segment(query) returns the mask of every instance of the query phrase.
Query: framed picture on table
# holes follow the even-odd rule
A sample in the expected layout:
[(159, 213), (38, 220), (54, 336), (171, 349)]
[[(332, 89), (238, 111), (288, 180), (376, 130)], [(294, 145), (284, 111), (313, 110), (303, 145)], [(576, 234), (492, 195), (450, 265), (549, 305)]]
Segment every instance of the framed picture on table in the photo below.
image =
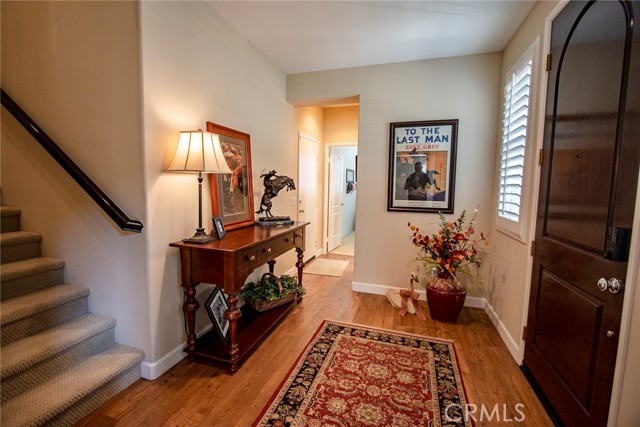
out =
[(206, 122), (206, 131), (218, 134), (225, 159), (232, 173), (228, 174), (210, 174), (209, 178), (211, 193), (212, 211), (213, 217), (219, 217), (227, 231), (255, 224), (251, 163), (250, 135), (245, 133), (210, 122)]
[(447, 120), (402, 122), (390, 123), (388, 187), (388, 211), (424, 212), (429, 213), (454, 213), (455, 172), (457, 141), (458, 119)]
[(220, 287), (215, 287), (208, 298), (206, 302), (205, 306), (213, 325), (221, 339), (225, 344), (228, 340), (229, 334), (229, 320), (226, 318), (225, 314), (228, 308), (228, 304), (224, 293)]
[(226, 235), (226, 231), (224, 225), (220, 216), (215, 216), (217, 217), (213, 217), (213, 221), (215, 232), (218, 238), (218, 240), (222, 240)]

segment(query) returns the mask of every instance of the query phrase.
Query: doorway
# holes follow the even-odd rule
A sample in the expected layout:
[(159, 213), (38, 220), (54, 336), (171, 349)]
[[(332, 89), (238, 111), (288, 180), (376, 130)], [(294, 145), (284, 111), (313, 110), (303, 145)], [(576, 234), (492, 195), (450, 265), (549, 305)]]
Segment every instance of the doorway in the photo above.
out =
[(348, 144), (327, 144), (326, 152), (327, 164), (325, 189), (327, 187), (326, 227), (327, 231), (325, 248), (328, 253), (353, 256), (355, 248), (356, 208), (357, 186), (357, 156), (358, 148), (356, 143)]

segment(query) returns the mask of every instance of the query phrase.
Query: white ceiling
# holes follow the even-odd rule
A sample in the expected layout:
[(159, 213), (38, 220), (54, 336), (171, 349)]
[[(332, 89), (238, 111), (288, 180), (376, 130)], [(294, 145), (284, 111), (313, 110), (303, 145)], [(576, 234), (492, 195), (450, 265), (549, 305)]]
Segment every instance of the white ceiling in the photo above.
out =
[(502, 51), (536, 1), (513, 0), (491, 1), (315, 1), (209, 1), (212, 7), (277, 66), (287, 74), (436, 58)]

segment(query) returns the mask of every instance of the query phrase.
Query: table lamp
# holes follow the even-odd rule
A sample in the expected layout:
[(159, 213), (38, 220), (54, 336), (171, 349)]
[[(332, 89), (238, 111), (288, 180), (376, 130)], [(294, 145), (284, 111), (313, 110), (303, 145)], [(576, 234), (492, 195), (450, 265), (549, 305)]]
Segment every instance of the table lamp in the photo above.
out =
[(199, 201), (199, 223), (195, 234), (190, 238), (182, 240), (186, 243), (205, 244), (216, 239), (208, 235), (204, 230), (202, 223), (202, 189), (203, 173), (231, 173), (222, 151), (219, 135), (208, 132), (199, 131), (184, 131), (180, 132), (179, 140), (176, 152), (167, 170), (167, 171), (197, 173), (198, 175)]

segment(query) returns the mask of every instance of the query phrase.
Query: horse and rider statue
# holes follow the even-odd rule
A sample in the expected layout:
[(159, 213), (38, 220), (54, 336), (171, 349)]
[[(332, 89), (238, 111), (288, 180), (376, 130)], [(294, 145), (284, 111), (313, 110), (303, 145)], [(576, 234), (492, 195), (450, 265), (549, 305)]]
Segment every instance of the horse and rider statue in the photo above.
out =
[(272, 203), (272, 199), (276, 197), (279, 191), (286, 188), (287, 191), (296, 189), (293, 179), (289, 177), (277, 174), (276, 170), (272, 170), (266, 173), (262, 173), (259, 177), (263, 178), (264, 193), (261, 199), (260, 208), (256, 213), (259, 214), (264, 213), (267, 218), (271, 218), (275, 217), (271, 213)]

